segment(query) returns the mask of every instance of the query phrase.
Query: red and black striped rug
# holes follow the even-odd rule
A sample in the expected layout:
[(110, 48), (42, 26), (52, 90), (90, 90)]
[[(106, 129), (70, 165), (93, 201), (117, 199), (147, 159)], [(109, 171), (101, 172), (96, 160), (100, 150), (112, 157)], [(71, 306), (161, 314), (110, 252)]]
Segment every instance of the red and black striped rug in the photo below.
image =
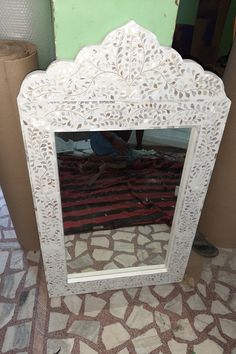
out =
[[(163, 223), (171, 225), (176, 203), (175, 189), (180, 183), (183, 165), (183, 162), (174, 161), (164, 157), (152, 158), (143, 157), (137, 159), (128, 167), (121, 169), (106, 169), (100, 177), (90, 186), (88, 184), (92, 177), (98, 172), (99, 164), (91, 169), (84, 168), (90, 158), (70, 155), (59, 155), (59, 170), (62, 204), (64, 230), (65, 236), (76, 233), (89, 232), (104, 229), (113, 229), (123, 227), (148, 224)], [(100, 165), (104, 162), (100, 161)]]

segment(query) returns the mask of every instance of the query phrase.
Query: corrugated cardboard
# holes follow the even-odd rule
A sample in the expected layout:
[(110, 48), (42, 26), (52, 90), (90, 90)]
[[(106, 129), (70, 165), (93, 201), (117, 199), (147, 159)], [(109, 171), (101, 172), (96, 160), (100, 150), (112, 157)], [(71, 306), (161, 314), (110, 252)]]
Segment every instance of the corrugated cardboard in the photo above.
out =
[(199, 225), (199, 229), (218, 247), (232, 248), (236, 247), (236, 40), (234, 40), (234, 44), (226, 68), (223, 79), (227, 96), (231, 99), (232, 104), (218, 155), (203, 210)]
[(23, 248), (30, 250), (35, 250), (39, 248), (39, 241), (35, 217), (27, 167), (18, 113), (16, 100), (23, 78), (30, 72), (38, 68), (37, 51), (35, 45), (24, 41), (0, 41), (0, 182), (18, 239)]
[(189, 259), (185, 273), (184, 282), (193, 287), (195, 287), (199, 281), (203, 270), (204, 262), (205, 259), (193, 251), (192, 251)]

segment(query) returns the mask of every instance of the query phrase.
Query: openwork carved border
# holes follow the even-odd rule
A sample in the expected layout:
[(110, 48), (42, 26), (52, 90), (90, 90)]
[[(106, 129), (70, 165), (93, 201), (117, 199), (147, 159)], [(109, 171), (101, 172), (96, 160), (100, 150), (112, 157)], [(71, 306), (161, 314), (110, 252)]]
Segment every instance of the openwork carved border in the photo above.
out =
[[(175, 50), (160, 46), (154, 34), (137, 25), (132, 21), (125, 26), (117, 29), (109, 34), (100, 45), (87, 47), (81, 50), (74, 62), (66, 61), (54, 61), (46, 72), (37, 71), (27, 76), (22, 85), (18, 100), (21, 123), (27, 157), (44, 265), (50, 296), (56, 296), (111, 289), (182, 281), (201, 211), (231, 102), (225, 94), (222, 82), (216, 75), (205, 71), (197, 64), (191, 61), (184, 61)], [(150, 267), (150, 271), (144, 271), (141, 266), (135, 274), (131, 268), (126, 273), (109, 277), (92, 278), (76, 283), (68, 284), (67, 276), (62, 218), (54, 133), (58, 131), (66, 131), (169, 128), (193, 127), (172, 229), (169, 249), (164, 269)]]

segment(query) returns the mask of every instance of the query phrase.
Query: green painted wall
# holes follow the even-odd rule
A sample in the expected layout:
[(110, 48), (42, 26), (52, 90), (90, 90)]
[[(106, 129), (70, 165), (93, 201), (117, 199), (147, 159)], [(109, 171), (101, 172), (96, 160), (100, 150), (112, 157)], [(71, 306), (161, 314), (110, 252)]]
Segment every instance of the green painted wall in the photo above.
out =
[(171, 46), (175, 25), (179, 0), (53, 0), (54, 20), (54, 24), (56, 55), (58, 59), (74, 59), (80, 48), (86, 45), (99, 43), (104, 38), (106, 34), (117, 27), (124, 25), (130, 20), (134, 20), (139, 24), (155, 33), (162, 45)]
[(178, 10), (177, 21), (175, 21), (179, 24), (194, 25), (196, 20), (197, 12), (198, 8), (199, 0), (180, 0), (179, 8)]
[(234, 21), (236, 14), (236, 0), (231, 0), (230, 8), (229, 8), (227, 17), (222, 36), (220, 46), (220, 50), (219, 54), (220, 56), (227, 55), (229, 52), (231, 48), (233, 40), (233, 31)]

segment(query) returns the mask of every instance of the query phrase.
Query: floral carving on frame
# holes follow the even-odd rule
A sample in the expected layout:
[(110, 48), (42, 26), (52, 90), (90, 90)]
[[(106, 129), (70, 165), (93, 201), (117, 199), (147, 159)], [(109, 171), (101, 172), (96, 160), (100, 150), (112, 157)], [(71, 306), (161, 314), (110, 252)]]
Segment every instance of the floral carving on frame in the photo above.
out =
[[(75, 61), (54, 61), (45, 72), (37, 71), (27, 76), (23, 82), (18, 98), (18, 104), (37, 220), (45, 272), (50, 296), (56, 296), (88, 292), (182, 281), (202, 208), (230, 106), (230, 102), (225, 94), (222, 80), (212, 73), (206, 72), (195, 62), (182, 59), (175, 50), (160, 45), (155, 35), (132, 21), (126, 25), (111, 32), (100, 45), (85, 47), (79, 53)], [(54, 132), (131, 129), (178, 128), (192, 128), (190, 141), (171, 233), (171, 239), (165, 264), (161, 267), (150, 266), (148, 267), (130, 268), (125, 272), (114, 271), (91, 277), (87, 276), (76, 281), (69, 281), (66, 266), (60, 196)]]

